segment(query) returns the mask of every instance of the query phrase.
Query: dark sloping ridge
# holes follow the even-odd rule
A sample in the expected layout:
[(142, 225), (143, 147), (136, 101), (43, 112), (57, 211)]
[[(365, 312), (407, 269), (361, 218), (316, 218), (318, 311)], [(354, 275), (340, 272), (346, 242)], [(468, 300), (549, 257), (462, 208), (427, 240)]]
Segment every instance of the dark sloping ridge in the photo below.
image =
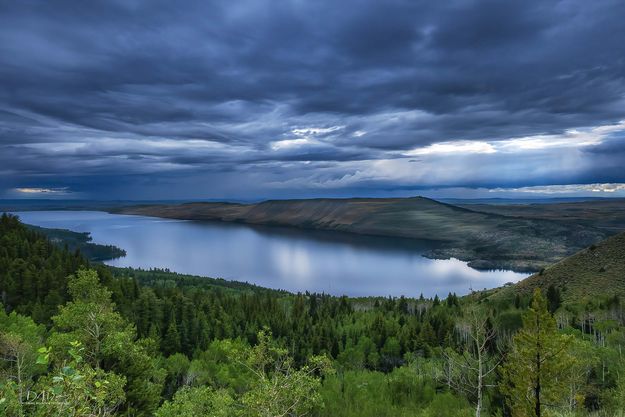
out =
[(527, 295), (531, 294), (535, 288), (541, 288), (544, 292), (552, 285), (560, 290), (565, 301), (578, 301), (594, 299), (598, 297), (614, 296), (625, 297), (625, 233), (620, 233), (581, 251), (523, 280), (511, 287), (501, 289), (495, 297), (504, 297), (516, 293)]
[(117, 213), (142, 215), (189, 220), (211, 220), (294, 227), (426, 240), (442, 242), (443, 246), (430, 252), (428, 256), (440, 258), (453, 257), (470, 262), (471, 266), (481, 269), (510, 269), (518, 271), (536, 271), (606, 237), (608, 233), (589, 226), (583, 226), (551, 220), (517, 218), (475, 211), (421, 197), (379, 199), (372, 198), (344, 199), (272, 200), (256, 204), (208, 203), (194, 203), (171, 205), (136, 206), (113, 210)]

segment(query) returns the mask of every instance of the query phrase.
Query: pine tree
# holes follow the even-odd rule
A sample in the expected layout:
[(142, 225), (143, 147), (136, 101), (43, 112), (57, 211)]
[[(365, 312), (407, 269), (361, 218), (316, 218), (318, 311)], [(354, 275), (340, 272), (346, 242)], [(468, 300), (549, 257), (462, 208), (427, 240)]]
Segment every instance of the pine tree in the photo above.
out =
[(568, 351), (571, 340), (570, 336), (560, 335), (557, 330), (555, 321), (548, 310), (546, 300), (537, 288), (529, 309), (523, 316), (523, 328), (515, 335), (511, 352), (502, 370), (503, 379), (501, 389), (506, 396), (514, 416), (523, 416), (540, 417), (545, 415), (545, 408), (555, 406), (566, 398), (568, 371), (575, 361)]
[(172, 313), (171, 319), (162, 342), (162, 349), (165, 354), (170, 355), (181, 351), (181, 345), (180, 334), (176, 323), (175, 314)]
[(561, 297), (560, 292), (557, 288), (552, 285), (550, 285), (547, 291), (547, 296), (549, 311), (553, 314), (559, 307), (561, 303)]

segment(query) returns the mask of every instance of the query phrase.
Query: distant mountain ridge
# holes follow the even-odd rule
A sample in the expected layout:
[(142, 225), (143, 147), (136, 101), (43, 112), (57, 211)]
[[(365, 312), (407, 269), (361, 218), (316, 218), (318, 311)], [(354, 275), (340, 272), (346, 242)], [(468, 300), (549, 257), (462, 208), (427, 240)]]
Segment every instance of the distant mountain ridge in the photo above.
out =
[(252, 224), (283, 226), (435, 241), (442, 246), (429, 251), (428, 256), (436, 258), (454, 257), (468, 262), (472, 266), (479, 269), (507, 269), (530, 272), (536, 271), (608, 236), (610, 232), (587, 225), (564, 223), (554, 220), (518, 218), (497, 213), (486, 213), (421, 197), (407, 198), (362, 198), (340, 199), (274, 200), (253, 204), (223, 203), (195, 203), (146, 205), (117, 208), (110, 211), (116, 213), (152, 216), (177, 219), (236, 222)]

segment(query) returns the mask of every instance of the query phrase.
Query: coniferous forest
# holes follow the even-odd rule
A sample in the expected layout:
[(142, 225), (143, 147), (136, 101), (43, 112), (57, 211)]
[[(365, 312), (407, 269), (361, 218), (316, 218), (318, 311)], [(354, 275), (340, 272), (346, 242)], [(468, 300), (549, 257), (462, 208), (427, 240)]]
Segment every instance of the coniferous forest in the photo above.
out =
[(487, 292), (433, 299), (336, 297), (322, 294), (295, 294), (221, 280), (186, 276), (160, 270), (117, 269), (88, 261), (80, 252), (53, 245), (44, 235), (23, 225), (15, 216), (3, 215), (0, 222), (0, 416), (263, 416), (374, 416), (621, 416), (625, 407), (625, 315), (618, 296), (564, 302), (559, 289), (553, 286), (530, 293), (507, 292), (507, 297), (493, 297)]
[(0, 417), (625, 417), (625, 0), (0, 0)]

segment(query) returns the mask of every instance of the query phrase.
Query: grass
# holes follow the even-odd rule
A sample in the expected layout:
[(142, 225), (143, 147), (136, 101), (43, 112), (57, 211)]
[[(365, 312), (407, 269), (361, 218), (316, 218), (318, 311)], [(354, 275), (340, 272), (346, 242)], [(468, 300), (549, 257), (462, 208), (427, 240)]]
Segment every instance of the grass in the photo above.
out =
[(625, 233), (621, 233), (585, 249), (571, 256), (544, 269), (513, 286), (502, 288), (494, 292), (494, 298), (503, 297), (509, 297), (515, 294), (528, 295), (537, 287), (545, 290), (551, 285), (561, 290), (563, 301), (576, 301), (592, 300), (599, 297), (614, 296), (625, 297)]

